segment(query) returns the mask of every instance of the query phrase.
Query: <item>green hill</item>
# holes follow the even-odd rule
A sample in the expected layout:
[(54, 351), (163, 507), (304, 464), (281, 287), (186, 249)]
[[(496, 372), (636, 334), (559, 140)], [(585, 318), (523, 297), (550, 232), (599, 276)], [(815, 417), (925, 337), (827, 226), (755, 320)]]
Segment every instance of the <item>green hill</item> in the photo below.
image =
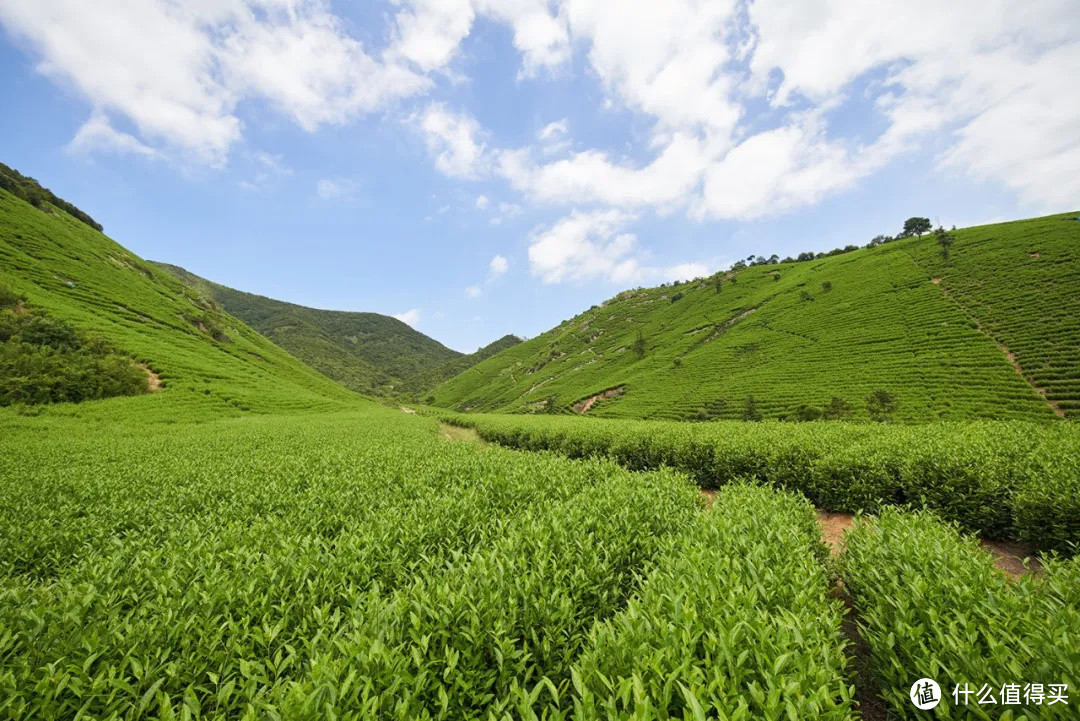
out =
[(948, 263), (932, 234), (803, 261), (753, 266), (717, 277), (655, 288), (628, 290), (539, 336), (504, 351), (436, 388), (433, 403), (458, 410), (520, 412), (566, 409), (608, 391), (587, 409), (590, 415), (678, 419), (742, 417), (750, 397), (763, 417), (811, 416), (837, 396), (851, 408), (851, 418), (868, 417), (864, 397), (881, 388), (900, 402), (894, 418), (907, 421), (977, 418), (1055, 419), (1056, 415), (1080, 415), (1080, 224), (1071, 214), (955, 230)]
[(207, 417), (246, 411), (329, 410), (368, 403), (352, 392), (309, 368), (242, 322), (222, 311), (215, 302), (141, 259), (84, 222), (46, 200), (36, 207), (0, 188), (0, 284), (35, 313), (56, 321), (79, 337), (96, 337), (148, 369), (162, 389), (149, 398), (116, 398), (99, 404), (54, 406), (53, 414), (115, 413), (125, 404), (137, 404), (140, 409), (162, 418)]
[(414, 394), (429, 389), (520, 340), (512, 336), (507, 336), (471, 354), (462, 354), (417, 331), (396, 318), (374, 313), (337, 311), (314, 309), (237, 290), (204, 279), (180, 267), (163, 263), (155, 263), (201, 293), (217, 301), (225, 311), (245, 322), (275, 343), (320, 372), (354, 390), (369, 394)]

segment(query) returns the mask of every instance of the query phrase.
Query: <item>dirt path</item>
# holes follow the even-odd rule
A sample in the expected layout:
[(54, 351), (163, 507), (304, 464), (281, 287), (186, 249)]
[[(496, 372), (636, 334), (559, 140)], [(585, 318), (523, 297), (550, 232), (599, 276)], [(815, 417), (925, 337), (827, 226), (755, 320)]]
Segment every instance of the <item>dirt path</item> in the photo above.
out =
[[(952, 298), (947, 287), (941, 286), (942, 277), (930, 277), (931, 283), (939, 286), (944, 297), (950, 301), (964, 316), (974, 323), (977, 330), (992, 341), (1006, 357), (1015, 370), (1025, 381), (1051, 408), (1058, 417), (1065, 418), (1066, 414), (1059, 404), (1047, 397), (1047, 391), (1037, 384), (1030, 378), (1025, 375), (1022, 368), (1015, 355), (1008, 347), (984, 328), (980, 320), (967, 309), (964, 305)], [(916, 267), (923, 270), (913, 257), (905, 251), (905, 253)], [(1031, 257), (1038, 257), (1037, 253)]]
[(607, 390), (576, 403), (572, 406), (574, 411), (580, 414), (587, 413), (598, 401), (611, 398), (622, 394), (625, 389), (624, 385), (619, 387)]
[(156, 374), (148, 365), (139, 363), (141, 364), (135, 364), (147, 374), (147, 387), (150, 392), (155, 392), (160, 390), (163, 384), (158, 374)]
[(456, 426), (444, 423), (440, 423), (440, 434), (446, 441), (469, 442), (483, 444), (484, 442), (479, 436), (475, 429)]
[[(1037, 573), (1041, 572), (1041, 565), (1026, 546), (1017, 542), (980, 539), (980, 547), (994, 556), (995, 566), (1013, 580), (1029, 572)], [(840, 554), (844, 533), (854, 524), (854, 514), (833, 512), (817, 509), (818, 517), (822, 530), (822, 537), (834, 557)], [(701, 489), (701, 494), (706, 498), (706, 507), (711, 507), (717, 494), (715, 490)], [(1025, 559), (1028, 565), (1025, 567)]]

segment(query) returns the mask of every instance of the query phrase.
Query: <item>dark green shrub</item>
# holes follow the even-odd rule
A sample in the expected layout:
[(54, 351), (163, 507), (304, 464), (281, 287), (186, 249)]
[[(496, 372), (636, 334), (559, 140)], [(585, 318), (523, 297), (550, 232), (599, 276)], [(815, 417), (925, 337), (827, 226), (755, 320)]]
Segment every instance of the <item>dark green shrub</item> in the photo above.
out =
[(892, 393), (882, 389), (876, 389), (865, 399), (868, 412), (872, 420), (880, 422), (885, 422), (889, 421), (899, 408), (899, 402)]
[(753, 422), (761, 421), (763, 417), (761, 413), (758, 409), (754, 397), (751, 395), (747, 397), (744, 408), (741, 415), (741, 420)]

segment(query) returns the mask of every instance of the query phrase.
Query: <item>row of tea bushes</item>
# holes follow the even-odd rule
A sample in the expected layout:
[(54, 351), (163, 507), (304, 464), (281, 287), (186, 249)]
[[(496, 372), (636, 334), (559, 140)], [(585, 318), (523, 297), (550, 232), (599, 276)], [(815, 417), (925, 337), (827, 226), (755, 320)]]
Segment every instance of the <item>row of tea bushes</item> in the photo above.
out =
[[(935, 712), (937, 718), (969, 718), (1056, 719), (1075, 718), (1077, 681), (1080, 677), (1080, 556), (1071, 560), (1047, 559), (1043, 575), (1028, 574), (1013, 583), (995, 568), (991, 556), (979, 549), (977, 541), (927, 512), (910, 513), (886, 508), (877, 518), (861, 521), (848, 534), (840, 562), (842, 579), (853, 600), (882, 694), (895, 718), (925, 718), (928, 712), (918, 710), (909, 699), (910, 686), (921, 678), (932, 678), (940, 685), (943, 697)], [(1066, 684), (1073, 697), (1068, 703), (1050, 703), (1050, 685)], [(1041, 704), (1024, 698), (1026, 684), (1039, 684), (1046, 696)], [(1020, 705), (1003, 706), (1003, 687), (1015, 685), (1011, 692), (1020, 694)], [(986, 685), (989, 695), (977, 702)]]
[(748, 476), (803, 493), (815, 504), (833, 511), (872, 512), (886, 505), (904, 504), (933, 509), (946, 519), (989, 538), (1015, 538), (1041, 549), (1071, 553), (1080, 536), (1080, 430), (1068, 424), (1039, 425), (1022, 422), (941, 423), (918, 426), (840, 423), (747, 423), (728, 421), (695, 424), (675, 422), (603, 420), (555, 416), (444, 415), (446, 421), (475, 428), (483, 439), (515, 448), (556, 451), (571, 457), (606, 456), (635, 471), (669, 466), (690, 473), (703, 487), (716, 488), (734, 478)]

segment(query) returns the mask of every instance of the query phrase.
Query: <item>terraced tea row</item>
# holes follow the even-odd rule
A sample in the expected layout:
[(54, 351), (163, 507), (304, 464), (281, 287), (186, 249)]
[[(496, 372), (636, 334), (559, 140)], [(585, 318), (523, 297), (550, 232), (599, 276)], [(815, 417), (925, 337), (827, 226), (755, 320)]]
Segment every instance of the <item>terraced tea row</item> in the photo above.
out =
[(551, 416), (453, 415), (445, 420), (475, 428), (483, 439), (516, 448), (556, 451), (573, 458), (607, 456), (632, 469), (674, 468), (687, 472), (705, 487), (716, 488), (734, 478), (750, 476), (806, 494), (815, 504), (834, 511), (875, 511), (884, 505), (908, 503), (936, 510), (943, 517), (990, 538), (1017, 538), (1037, 548), (1070, 552), (1080, 536), (1080, 431), (1068, 424), (1043, 425), (1018, 422), (947, 423), (905, 427), (880, 424), (821, 423), (780, 423), (621, 421)]
[[(976, 419), (1054, 420), (1054, 409), (1037, 391), (1068, 411), (1072, 392), (1080, 387), (1080, 307), (1076, 300), (1080, 287), (1080, 224), (1055, 217), (958, 230), (949, 266), (941, 266), (940, 250), (931, 237), (912, 238), (814, 260), (756, 266), (683, 284), (627, 291), (531, 340), (504, 351), (438, 387), (428, 400), (434, 405), (469, 412), (569, 411), (572, 405), (608, 389), (621, 388), (620, 394), (590, 406), (590, 415), (687, 420), (703, 414), (718, 418), (740, 418), (750, 397), (764, 418), (792, 417), (802, 405), (820, 409), (835, 396), (846, 401), (851, 419), (869, 418), (864, 398), (877, 389), (888, 391), (900, 402), (893, 419), (916, 422)], [(1014, 353), (1035, 388), (1012, 366), (1008, 352)]]

